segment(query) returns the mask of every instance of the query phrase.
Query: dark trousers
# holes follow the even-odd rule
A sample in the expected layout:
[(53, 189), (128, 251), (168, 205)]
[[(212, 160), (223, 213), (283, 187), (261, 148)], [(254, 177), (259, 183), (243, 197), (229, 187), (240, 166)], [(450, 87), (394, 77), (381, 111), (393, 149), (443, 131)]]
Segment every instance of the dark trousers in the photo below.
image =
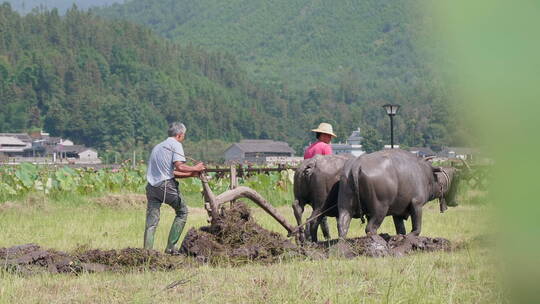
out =
[(167, 246), (167, 250), (172, 250), (178, 241), (186, 222), (188, 213), (188, 209), (183, 198), (178, 188), (178, 182), (174, 179), (164, 181), (161, 185), (155, 187), (149, 184), (146, 187), (147, 204), (145, 233), (144, 238), (144, 248), (148, 249), (152, 249), (153, 247), (155, 231), (159, 222), (160, 214), (160, 208), (163, 202), (169, 205), (175, 210), (176, 215), (170, 230)]

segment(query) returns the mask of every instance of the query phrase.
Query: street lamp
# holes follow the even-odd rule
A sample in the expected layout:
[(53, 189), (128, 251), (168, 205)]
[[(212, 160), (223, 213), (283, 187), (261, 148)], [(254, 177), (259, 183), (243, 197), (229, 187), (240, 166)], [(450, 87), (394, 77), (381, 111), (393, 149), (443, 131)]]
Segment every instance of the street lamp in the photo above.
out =
[(391, 147), (393, 150), (394, 146), (393, 127), (393, 118), (397, 113), (400, 107), (400, 105), (394, 104), (396, 105), (389, 104), (385, 104), (387, 105), (383, 105), (383, 107), (386, 111), (387, 115), (390, 117), (390, 121), (391, 127), (390, 125), (391, 133)]

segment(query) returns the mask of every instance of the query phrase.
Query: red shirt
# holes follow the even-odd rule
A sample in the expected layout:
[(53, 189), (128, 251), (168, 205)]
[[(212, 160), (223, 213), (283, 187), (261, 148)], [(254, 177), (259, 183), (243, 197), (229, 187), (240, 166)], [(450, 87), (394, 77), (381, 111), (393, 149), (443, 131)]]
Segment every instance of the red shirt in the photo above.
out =
[(324, 155), (328, 155), (332, 154), (332, 146), (321, 141), (317, 141), (309, 146), (306, 150), (304, 154), (304, 159), (308, 159), (313, 157), (318, 154)]

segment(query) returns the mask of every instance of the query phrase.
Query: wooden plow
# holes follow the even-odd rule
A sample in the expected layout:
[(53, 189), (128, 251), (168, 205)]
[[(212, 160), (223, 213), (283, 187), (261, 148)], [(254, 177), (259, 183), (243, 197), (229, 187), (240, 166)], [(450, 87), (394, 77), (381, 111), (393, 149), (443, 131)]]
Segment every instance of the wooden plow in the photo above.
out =
[(270, 204), (257, 192), (249, 187), (241, 186), (228, 190), (216, 196), (211, 189), (208, 183), (208, 176), (201, 174), (200, 177), (203, 187), (203, 191), (205, 202), (205, 208), (209, 215), (211, 225), (216, 225), (220, 217), (220, 207), (225, 203), (233, 201), (240, 198), (246, 198), (252, 201), (259, 206), (270, 215), (287, 230), (289, 236), (295, 235), (300, 231), (299, 227), (295, 227), (288, 223), (286, 219)]

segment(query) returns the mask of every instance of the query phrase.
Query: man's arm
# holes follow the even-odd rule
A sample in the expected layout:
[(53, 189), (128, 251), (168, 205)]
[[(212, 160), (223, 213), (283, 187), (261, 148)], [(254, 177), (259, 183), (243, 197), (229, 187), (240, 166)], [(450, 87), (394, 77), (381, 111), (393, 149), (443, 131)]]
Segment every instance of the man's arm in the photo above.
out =
[(178, 171), (174, 170), (173, 173), (176, 179), (177, 178), (182, 178), (195, 177), (199, 175), (199, 172), (190, 172), (192, 173)]
[(206, 169), (204, 163), (198, 163), (194, 166), (190, 166), (185, 164), (185, 162), (182, 162), (178, 161), (174, 163), (175, 167), (174, 173), (175, 177), (180, 178), (194, 177), (200, 175), (198, 174)]

